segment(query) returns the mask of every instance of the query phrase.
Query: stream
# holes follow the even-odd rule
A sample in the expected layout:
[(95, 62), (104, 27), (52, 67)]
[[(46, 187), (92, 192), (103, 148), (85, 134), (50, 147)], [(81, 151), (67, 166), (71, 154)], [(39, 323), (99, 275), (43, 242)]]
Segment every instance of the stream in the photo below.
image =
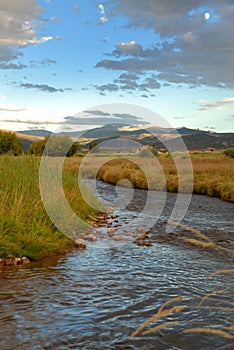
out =
[[(62, 258), (55, 257), (23, 266), (7, 268), (0, 271), (0, 350), (58, 349), (123, 350), (127, 349), (146, 350), (212, 350), (220, 348), (231, 349), (234, 341), (219, 334), (184, 332), (186, 329), (206, 327), (232, 334), (228, 329), (233, 323), (233, 273), (222, 273), (209, 278), (207, 276), (217, 271), (233, 268), (232, 257), (225, 249), (229, 249), (233, 249), (233, 204), (204, 196), (194, 195), (182, 224), (196, 229), (205, 234), (222, 247), (224, 250), (203, 249), (186, 243), (183, 238), (186, 234), (184, 227), (177, 227), (173, 233), (165, 234), (166, 223), (176, 200), (176, 194), (168, 193), (163, 210), (159, 218), (149, 229), (149, 237), (152, 247), (138, 246), (133, 243), (133, 238), (140, 226), (147, 228), (151, 218), (145, 213), (137, 220), (145, 202), (146, 191), (135, 190), (130, 203), (124, 208), (117, 206), (115, 212), (115, 223), (126, 237), (118, 243), (106, 235), (106, 228), (101, 228), (104, 238), (98, 238), (97, 242), (88, 242), (86, 251), (72, 251)], [(165, 307), (169, 308), (176, 305), (188, 306), (181, 311), (171, 313), (167, 317), (150, 323), (145, 329), (167, 322), (177, 322), (152, 333), (144, 335), (140, 333), (134, 338), (129, 337), (141, 324), (156, 313), (163, 303), (178, 296), (187, 296), (186, 300), (178, 301)], [(114, 186), (98, 182), (98, 195), (111, 203), (118, 195)], [(215, 291), (218, 293), (202, 301), (202, 307), (197, 307), (204, 296)], [(130, 189), (121, 190), (121, 196), (128, 198)], [(123, 231), (127, 225), (128, 232)]]

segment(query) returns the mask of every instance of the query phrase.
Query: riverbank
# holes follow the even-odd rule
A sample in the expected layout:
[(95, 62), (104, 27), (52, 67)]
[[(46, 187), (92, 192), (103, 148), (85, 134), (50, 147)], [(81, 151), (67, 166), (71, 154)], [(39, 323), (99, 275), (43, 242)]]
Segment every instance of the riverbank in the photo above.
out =
[[(160, 155), (157, 160), (161, 168), (156, 174), (155, 169), (155, 160), (150, 158), (133, 158), (129, 160), (119, 159), (107, 160), (100, 169), (97, 176), (99, 179), (107, 183), (116, 184), (120, 181), (125, 187), (131, 185), (135, 188), (141, 189), (162, 190), (166, 190), (169, 192), (178, 192), (178, 172), (172, 157), (164, 155)], [(193, 193), (219, 198), (226, 201), (234, 202), (234, 158), (228, 158), (220, 152), (215, 152), (211, 153), (190, 153), (193, 171)], [(190, 169), (188, 167), (187, 156), (182, 154), (177, 156), (177, 166), (182, 169), (180, 178), (181, 192), (186, 192), (188, 178)], [(121, 181), (123, 179), (126, 179), (130, 182)]]
[[(0, 258), (20, 258), (25, 257), (31, 260), (36, 260), (58, 254), (63, 254), (75, 247), (75, 242), (62, 234), (51, 221), (45, 210), (40, 194), (39, 181), (40, 158), (29, 156), (14, 157), (10, 156), (1, 156), (0, 161)], [(65, 159), (63, 173), (63, 188), (68, 202), (75, 214), (88, 223), (93, 224), (93, 218), (99, 212), (88, 205), (82, 195), (77, 181), (78, 171), (87, 178), (95, 177), (107, 183), (116, 184), (120, 181), (125, 187), (131, 184), (134, 188), (143, 189), (162, 190), (166, 188), (168, 192), (178, 192), (178, 176), (176, 167), (172, 158), (162, 154), (157, 159), (163, 171), (160, 176), (156, 173), (153, 164), (153, 158), (134, 158), (127, 160), (112, 156), (98, 155), (93, 155), (89, 158), (74, 157)], [(191, 154), (194, 177), (193, 193), (206, 195), (228, 201), (234, 202), (234, 159), (229, 159), (219, 152), (202, 154), (197, 153)], [(187, 172), (185, 155), (181, 154), (177, 162), (183, 170), (184, 182), (186, 185)], [(98, 201), (90, 194), (88, 189), (84, 189), (92, 198), (91, 203)], [(84, 232), (82, 227), (80, 232)]]
[[(75, 247), (75, 242), (62, 234), (51, 221), (47, 214), (40, 196), (39, 177), (40, 158), (29, 156), (22, 156), (18, 157), (10, 156), (0, 156), (0, 176), (1, 180), (0, 187), (0, 258), (19, 258), (26, 257), (30, 260), (36, 260), (58, 254), (63, 254)], [(63, 182), (65, 195), (74, 212), (86, 222), (90, 222), (89, 215), (96, 215), (95, 209), (90, 208), (83, 198), (77, 184), (77, 173), (65, 166), (63, 173)], [(94, 197), (92, 201), (97, 201)]]

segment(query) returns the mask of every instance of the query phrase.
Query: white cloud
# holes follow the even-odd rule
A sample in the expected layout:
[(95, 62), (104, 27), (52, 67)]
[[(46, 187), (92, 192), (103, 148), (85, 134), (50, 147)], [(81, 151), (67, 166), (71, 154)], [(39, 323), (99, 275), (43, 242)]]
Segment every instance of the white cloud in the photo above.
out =
[(99, 23), (104, 23), (108, 21), (107, 17), (106, 16), (102, 16), (101, 18), (100, 16)]
[(49, 36), (37, 37), (36, 28), (39, 24), (40, 20), (40, 16), (43, 12), (43, 8), (38, 4), (36, 0), (1, 0), (0, 17), (0, 61), (5, 62), (9, 62), (13, 60), (21, 55), (20, 48), (30, 44), (34, 45), (43, 43), (53, 39), (60, 39)]
[(148, 29), (153, 29), (157, 35), (161, 38), (161, 42), (156, 45), (152, 42), (147, 49), (143, 49), (141, 43), (133, 41), (126, 43), (119, 43), (112, 52), (106, 55), (115, 57), (115, 59), (104, 59), (96, 64), (97, 67), (128, 72), (149, 72), (157, 74), (162, 84), (186, 84), (191, 87), (206, 86), (224, 88), (234, 88), (234, 84), (232, 72), (234, 64), (234, 23), (233, 19), (234, 13), (233, 0), (212, 1), (211, 16), (210, 21), (204, 20), (204, 10), (209, 11), (209, 3), (205, 0), (178, 0), (174, 1), (168, 0), (161, 1), (149, 0), (135, 0), (133, 5), (133, 0), (114, 0), (115, 5), (111, 10), (114, 15), (125, 15), (128, 19), (128, 27), (136, 28), (144, 26)]
[(99, 10), (102, 15), (105, 14), (105, 10), (103, 5), (101, 4), (99, 4), (98, 7)]
[(100, 3), (98, 6), (99, 11), (101, 16), (99, 19), (99, 24), (103, 24), (108, 21), (108, 19), (106, 15), (105, 9), (103, 4)]

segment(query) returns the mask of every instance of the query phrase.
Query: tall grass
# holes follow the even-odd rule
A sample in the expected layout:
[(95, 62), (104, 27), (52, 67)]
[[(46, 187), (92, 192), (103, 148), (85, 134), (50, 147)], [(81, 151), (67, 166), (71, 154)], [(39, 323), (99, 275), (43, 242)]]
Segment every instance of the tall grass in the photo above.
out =
[[(131, 160), (119, 159), (114, 159), (110, 160), (106, 159), (106, 163), (101, 167), (98, 173), (98, 178), (106, 182), (114, 184), (125, 178), (129, 180), (135, 188), (158, 190), (166, 190), (170, 192), (178, 192), (179, 181), (178, 180), (178, 172), (172, 157), (163, 156), (157, 157), (158, 165), (155, 166), (155, 160), (151, 159), (137, 158), (133, 156)], [(193, 193), (198, 194), (202, 194), (228, 201), (234, 202), (234, 159), (228, 159), (220, 153), (215, 152), (211, 154), (207, 153), (201, 154), (192, 154), (191, 157), (194, 178), (193, 181)], [(177, 164), (180, 168), (180, 191), (186, 192), (189, 179), (189, 170), (187, 167), (186, 155), (181, 154), (179, 160), (177, 154)], [(87, 165), (87, 174), (92, 174), (92, 165)], [(93, 165), (99, 161), (98, 159), (93, 158)], [(163, 170), (163, 177), (161, 170)]]
[[(55, 254), (60, 254), (74, 246), (74, 242), (59, 232), (51, 221), (46, 212), (40, 196), (39, 181), (39, 174), (40, 158), (29, 156), (14, 157), (8, 155), (0, 157), (0, 257), (5, 257), (10, 255), (18, 257), (26, 256), (31, 259), (38, 259)], [(71, 206), (75, 213), (84, 220), (88, 221), (88, 215), (94, 211), (86, 203), (83, 199), (77, 184), (77, 178), (74, 173), (69, 167), (65, 165), (63, 175), (64, 191)]]

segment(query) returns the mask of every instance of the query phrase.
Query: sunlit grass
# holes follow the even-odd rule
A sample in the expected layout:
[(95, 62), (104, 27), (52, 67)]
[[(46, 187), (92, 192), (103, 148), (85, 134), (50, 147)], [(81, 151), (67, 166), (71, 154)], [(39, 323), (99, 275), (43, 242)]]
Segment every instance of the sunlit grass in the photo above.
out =
[[(39, 184), (39, 174), (40, 158), (29, 156), (16, 157), (10, 156), (2, 156), (0, 159), (0, 257), (5, 257), (10, 255), (18, 257), (26, 256), (31, 259), (38, 259), (55, 254), (60, 254), (74, 246), (74, 242), (59, 232), (50, 219), (47, 214), (41, 199)], [(66, 161), (63, 174), (64, 191), (69, 202), (74, 212), (84, 220), (88, 221), (88, 215), (96, 211), (90, 208), (83, 199), (78, 186), (76, 173), (68, 166)]]
[[(120, 155), (118, 157), (111, 156), (103, 158), (105, 164), (101, 165), (97, 174), (93, 171), (101, 162), (101, 155), (93, 156), (83, 167), (83, 174), (89, 177), (96, 176), (103, 181), (114, 184), (125, 178), (129, 180), (135, 188), (157, 190), (165, 190), (172, 192), (187, 192), (191, 184), (191, 172), (187, 165), (188, 154), (179, 153), (172, 156), (176, 157), (176, 165), (171, 155), (160, 155), (157, 159), (134, 157), (134, 154), (126, 159), (120, 159)], [(228, 158), (218, 151), (213, 153), (195, 153), (190, 155), (193, 169), (193, 180), (192, 178), (193, 193), (198, 194), (206, 195), (219, 198), (223, 200), (234, 202), (234, 159)], [(181, 169), (179, 175), (177, 168)]]

